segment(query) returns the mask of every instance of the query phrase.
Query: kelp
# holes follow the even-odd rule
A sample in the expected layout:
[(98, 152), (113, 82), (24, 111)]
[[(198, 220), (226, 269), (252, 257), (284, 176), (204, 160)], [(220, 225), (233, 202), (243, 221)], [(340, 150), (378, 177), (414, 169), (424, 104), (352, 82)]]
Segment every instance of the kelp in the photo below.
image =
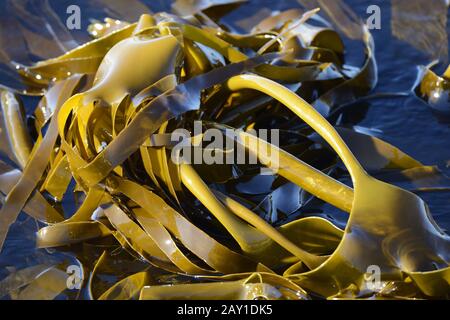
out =
[(11, 148), (14, 154), (15, 160), (21, 168), (24, 168), (31, 152), (31, 138), (26, 127), (25, 113), (23, 108), (16, 96), (15, 96), (10, 92), (2, 90), (0, 93), (1, 105), (6, 129), (6, 133), (9, 139), (10, 148)]
[(450, 71), (448, 67), (443, 75), (439, 76), (431, 70), (432, 65), (419, 67), (419, 72), (417, 80), (414, 86), (414, 90), (417, 96), (426, 102), (432, 110), (441, 115), (450, 116), (449, 93), (450, 84), (449, 83)]
[(67, 288), (67, 281), (68, 275), (66, 272), (55, 267), (52, 267), (38, 275), (33, 281), (20, 291), (16, 294), (18, 295), (13, 298), (16, 300), (53, 300)]
[[(308, 10), (289, 10), (267, 18), (243, 35), (221, 24), (220, 17), (244, 1), (177, 1), (173, 8), (180, 15), (143, 13), (138, 22), (106, 18), (103, 23), (96, 21), (88, 28), (93, 40), (53, 58), (17, 68), (18, 75), (37, 88), (48, 88), (34, 110), (32, 125), (26, 125), (19, 97), (6, 89), (2, 91), (2, 110), (8, 142), (8, 163), (1, 163), (0, 190), (4, 197), (0, 211), (0, 247), (8, 247), (7, 232), (22, 211), (41, 222), (35, 238), (37, 248), (67, 251), (82, 261), (83, 270), (90, 276), (82, 282), (90, 299), (238, 299), (385, 298), (449, 297), (450, 238), (433, 220), (424, 201), (411, 192), (448, 190), (448, 178), (434, 166), (427, 166), (379, 138), (358, 132), (358, 128), (335, 128), (332, 122), (342, 107), (368, 95), (378, 81), (372, 34), (339, 2), (301, 1)], [(68, 275), (59, 266), (42, 264), (19, 271), (0, 282), (0, 294), (15, 299), (53, 299), (65, 290)], [(182, 129), (190, 137), (184, 142), (191, 150), (218, 156), (240, 151), (256, 163), (190, 163), (184, 155), (171, 156), (179, 145), (172, 139), (176, 129)], [(349, 37), (360, 40), (364, 47), (364, 63), (360, 66), (346, 66), (344, 41), (315, 7), (318, 2), (336, 25), (345, 16), (341, 29)], [(317, 208), (330, 204), (347, 215), (345, 228)], [(269, 142), (252, 134), (252, 129), (280, 129), (280, 144)], [(379, 267), (381, 287), (373, 287), (366, 281), (369, 268), (375, 265)], [(205, 129), (215, 129), (227, 146), (209, 146)], [(195, 121), (202, 121), (200, 133), (195, 131)], [(430, 88), (426, 81), (420, 88)], [(321, 215), (307, 215), (308, 210)]]
[[(204, 299), (225, 300), (271, 300), (275, 299), (298, 300), (307, 298), (306, 294), (301, 288), (281, 277), (273, 274), (257, 273), (253, 273), (248, 276), (244, 274), (239, 276), (245, 278), (241, 280), (232, 280), (207, 283), (187, 284), (180, 284), (172, 286), (145, 286), (141, 291), (140, 300), (157, 299), (163, 300), (172, 299), (185, 299), (200, 300)], [(218, 292), (213, 297), (210, 292)]]
[[(34, 257), (27, 257), (32, 261), (36, 261), (29, 266), (18, 270), (11, 268), (8, 275), (0, 282), (0, 295), (2, 299), (23, 300), (52, 300), (56, 298), (68, 298), (63, 293), (69, 285), (76, 284), (70, 275), (68, 264), (73, 264), (70, 266), (82, 269), (81, 263), (77, 260), (73, 258), (66, 259), (63, 255), (56, 257), (49, 256), (45, 253), (39, 258), (39, 254)], [(75, 298), (80, 294), (78, 289), (71, 292), (70, 296)], [(82, 270), (79, 276), (83, 277)], [(44, 262), (40, 263), (43, 258)]]
[(35, 266), (31, 266), (13, 273), (9, 275), (0, 282), (0, 297), (4, 297), (12, 292), (14, 292), (22, 287), (27, 285), (33, 281), (38, 275), (45, 271), (49, 269), (49, 266), (45, 265), (37, 265)]

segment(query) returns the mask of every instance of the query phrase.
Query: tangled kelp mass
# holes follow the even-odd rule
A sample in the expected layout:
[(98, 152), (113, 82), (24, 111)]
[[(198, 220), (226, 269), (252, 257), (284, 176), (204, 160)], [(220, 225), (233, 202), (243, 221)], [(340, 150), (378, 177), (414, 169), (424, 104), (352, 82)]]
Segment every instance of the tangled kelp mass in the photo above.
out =
[(448, 94), (450, 88), (449, 84), (450, 68), (447, 68), (442, 77), (438, 76), (430, 69), (434, 63), (428, 67), (422, 66), (418, 69), (420, 70), (416, 88), (415, 89), (417, 95), (421, 98), (426, 101), (428, 105), (432, 108), (432, 110), (439, 114), (446, 115), (446, 116), (450, 115), (450, 107), (449, 103)]
[[(449, 189), (448, 178), (435, 167), (427, 166), (384, 141), (353, 129), (332, 127), (344, 107), (366, 98), (378, 81), (372, 34), (362, 25), (352, 22), (344, 29), (364, 46), (364, 62), (360, 68), (346, 65), (344, 42), (316, 8), (294, 9), (268, 17), (246, 34), (238, 33), (220, 23), (220, 18), (242, 1), (196, 2), (195, 6), (179, 0), (174, 7), (179, 14), (143, 14), (137, 22), (106, 19), (88, 27), (93, 40), (58, 57), (27, 66), (16, 64), (22, 87), (4, 87), (1, 98), (6, 138), (11, 146), (10, 161), (1, 162), (0, 189), (4, 197), (0, 214), (0, 238), (4, 251), (7, 232), (22, 210), (38, 222), (36, 246), (71, 258), (55, 257), (13, 272), (0, 282), (0, 295), (16, 299), (52, 299), (64, 291), (69, 297), (99, 299), (242, 299), (379, 298), (448, 298), (450, 275), (450, 239), (433, 220), (424, 201), (410, 191)], [(171, 138), (178, 128), (194, 134), (196, 121), (201, 121), (202, 132), (190, 138), (193, 150), (216, 155), (240, 148), (257, 159), (258, 163), (194, 164), (170, 157), (176, 145)], [(35, 106), (31, 128), (25, 120), (19, 93), (43, 96)], [(219, 151), (205, 140), (206, 129), (217, 129), (230, 144)], [(249, 133), (254, 129), (280, 129), (279, 145), (271, 144)], [(378, 180), (367, 174), (389, 169), (387, 180), (402, 179), (405, 189)], [(82, 269), (81, 286), (67, 287), (73, 265)], [(345, 226), (326, 212), (333, 206), (349, 216)], [(368, 276), (374, 267), (380, 271), (380, 284), (375, 286)], [(420, 88), (428, 88), (425, 76)], [(230, 136), (232, 128), (241, 130)], [(349, 175), (352, 183), (343, 184)]]

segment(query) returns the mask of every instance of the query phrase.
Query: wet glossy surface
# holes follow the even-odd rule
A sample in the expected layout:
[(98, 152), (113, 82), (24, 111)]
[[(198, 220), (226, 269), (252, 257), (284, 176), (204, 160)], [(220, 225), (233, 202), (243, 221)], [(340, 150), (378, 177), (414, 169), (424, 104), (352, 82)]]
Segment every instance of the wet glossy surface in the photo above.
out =
[[(394, 145), (403, 151), (427, 165), (438, 165), (446, 174), (450, 174), (450, 118), (434, 113), (428, 105), (411, 93), (406, 97), (401, 97), (374, 99), (368, 102), (353, 106), (343, 118), (341, 124), (352, 124), (365, 127), (373, 134)], [(408, 44), (397, 39), (392, 35), (391, 16), (391, 1), (376, 1), (381, 9), (381, 30), (371, 30), (375, 43), (375, 53), (378, 65), (378, 84), (374, 92), (385, 93), (393, 93), (408, 92), (414, 87), (419, 70), (418, 65), (427, 65), (433, 60), (429, 55), (418, 50)], [(450, 198), (448, 192), (438, 193), (425, 193), (419, 194), (428, 204), (433, 215), (441, 227), (446, 230), (450, 230)], [(281, 1), (275, 2), (262, 0), (244, 5), (238, 10), (230, 15), (229, 20), (240, 19), (247, 14), (251, 15), (264, 14), (264, 7), (280, 11), (296, 7), (297, 1)], [(360, 43), (346, 40), (347, 63), (361, 63)], [(363, 19), (369, 16), (366, 12), (367, 7), (375, 2), (368, 0), (346, 1), (357, 14)], [(438, 68), (440, 75), (446, 68), (447, 64), (440, 64)], [(447, 26), (447, 33), (450, 34), (450, 26)]]
[[(450, 120), (433, 112), (424, 102), (418, 99), (412, 93), (407, 97), (402, 97), (375, 99), (354, 106), (337, 121), (341, 124), (351, 124), (363, 127), (427, 165), (437, 165), (446, 172), (450, 174)], [(379, 75), (379, 81), (375, 92), (401, 92), (410, 91), (416, 79), (418, 71), (416, 66), (428, 64), (431, 60), (429, 56), (392, 37), (390, 25), (390, 14), (389, 1), (383, 1), (380, 5), (382, 9), (382, 29), (372, 31), (375, 41)], [(46, 261), (47, 255), (37, 254), (34, 248), (34, 239), (32, 235), (36, 228), (32, 220), (22, 215), (20, 219), (14, 224), (9, 235), (8, 244), (0, 256), (0, 267), (10, 266), (12, 261), (17, 270), (41, 260)], [(420, 196), (426, 201), (438, 224), (445, 230), (450, 230), (450, 198), (448, 192), (420, 192)], [(255, 1), (245, 5), (230, 16), (228, 21), (237, 21), (257, 11), (261, 7), (282, 10), (297, 6), (296, 1)], [(347, 57), (349, 63), (357, 63), (362, 61), (360, 54), (360, 44), (349, 42), (345, 46), (351, 55)], [(362, 17), (366, 17), (365, 9), (374, 1), (366, 0), (353, 0), (347, 2), (352, 4), (352, 8)], [(148, 6), (154, 11), (171, 9), (166, 3), (151, 1)], [(59, 252), (52, 257), (68, 263), (74, 259)], [(30, 255), (24, 254), (29, 248)], [(97, 17), (93, 11), (92, 17)], [(440, 66), (442, 72), (445, 66)], [(344, 215), (341, 223), (345, 221)], [(0, 278), (4, 277), (0, 272)]]

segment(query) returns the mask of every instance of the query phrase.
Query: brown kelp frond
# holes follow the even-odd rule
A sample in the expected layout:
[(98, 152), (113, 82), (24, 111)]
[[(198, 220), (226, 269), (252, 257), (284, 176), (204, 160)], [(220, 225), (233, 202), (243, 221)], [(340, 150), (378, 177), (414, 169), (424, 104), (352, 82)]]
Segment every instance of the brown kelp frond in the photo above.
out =
[(438, 75), (431, 70), (432, 65), (428, 66), (423, 66), (419, 67), (419, 73), (416, 84), (414, 89), (417, 96), (422, 99), (438, 114), (446, 117), (450, 116), (449, 92), (450, 86), (450, 70), (448, 67), (442, 76)]
[[(327, 298), (366, 297), (384, 298), (445, 297), (449, 292), (450, 239), (433, 220), (424, 201), (410, 191), (448, 190), (450, 182), (436, 167), (427, 166), (379, 138), (358, 132), (357, 128), (335, 128), (332, 122), (340, 108), (366, 96), (376, 85), (377, 73), (372, 34), (355, 19), (349, 19), (342, 31), (364, 45), (364, 62), (360, 67), (346, 65), (342, 37), (312, 8), (308, 11), (289, 10), (261, 21), (254, 29), (243, 35), (220, 24), (220, 17), (244, 1), (196, 1), (194, 6), (179, 0), (173, 6), (178, 15), (144, 13), (137, 22), (108, 19), (88, 27), (93, 40), (53, 58), (18, 68), (18, 75), (37, 88), (48, 88), (35, 109), (32, 126), (26, 125), (19, 97), (6, 89), (1, 91), (2, 116), (8, 145), (4, 147), (8, 160), (0, 163), (0, 191), (3, 199), (0, 211), (0, 248), (8, 246), (7, 232), (22, 210), (42, 223), (36, 235), (36, 247), (69, 250), (79, 261), (86, 276), (77, 288), (85, 287), (90, 299), (309, 299), (312, 295)], [(62, 263), (40, 264), (16, 271), (0, 282), (0, 297), (53, 299), (65, 290), (68, 279)], [(427, 69), (418, 92), (429, 102), (437, 91), (446, 92), (445, 81)], [(330, 205), (348, 214), (348, 222), (341, 224), (325, 212)], [(254, 135), (258, 129), (277, 129), (277, 142)], [(375, 266), (381, 276), (377, 286), (367, 281), (367, 273)], [(333, 21), (340, 18), (339, 12), (329, 6), (327, 13)], [(253, 163), (234, 158), (237, 152)]]

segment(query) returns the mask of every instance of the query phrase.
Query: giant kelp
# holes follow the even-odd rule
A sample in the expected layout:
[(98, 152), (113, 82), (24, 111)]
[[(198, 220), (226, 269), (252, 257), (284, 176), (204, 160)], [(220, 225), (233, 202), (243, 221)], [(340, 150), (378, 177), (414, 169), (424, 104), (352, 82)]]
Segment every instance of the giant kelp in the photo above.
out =
[[(54, 58), (15, 68), (31, 94), (48, 87), (35, 109), (32, 129), (26, 125), (19, 97), (12, 88), (2, 91), (2, 114), (6, 121), (6, 138), (11, 146), (9, 157), (15, 164), (1, 163), (0, 188), (5, 197), (0, 212), (0, 243), (3, 247), (8, 230), (22, 210), (41, 223), (36, 239), (37, 248), (54, 248), (74, 254), (84, 271), (83, 287), (91, 299), (169, 299), (177, 298), (206, 299), (291, 299), (364, 297), (381, 298), (448, 297), (450, 276), (449, 261), (450, 238), (435, 223), (423, 201), (413, 193), (374, 178), (367, 173), (389, 168), (413, 185), (442, 190), (448, 187), (448, 179), (435, 168), (426, 166), (382, 140), (346, 128), (333, 128), (332, 121), (342, 106), (359, 101), (375, 87), (377, 75), (372, 36), (366, 28), (354, 21), (349, 24), (365, 47), (363, 66), (353, 68), (345, 64), (344, 45), (340, 35), (312, 10), (290, 10), (263, 20), (249, 34), (238, 33), (220, 22), (220, 16), (242, 1), (201, 1), (189, 8), (182, 0), (174, 7), (181, 16), (166, 13), (144, 14), (137, 22), (106, 19), (104, 23), (96, 22), (88, 29), (95, 39)], [(229, 149), (218, 150), (203, 141), (205, 129), (217, 129), (233, 149), (240, 148), (259, 161), (255, 164), (191, 164), (181, 157), (173, 162), (171, 134), (178, 128), (194, 133), (195, 121), (201, 121), (202, 133), (189, 139), (194, 150), (227, 154)], [(0, 282), (1, 294), (16, 298), (53, 298), (63, 290), (67, 274), (61, 271), (63, 263), (48, 263), (21, 269)], [(306, 210), (319, 212), (325, 202), (349, 214), (344, 229), (333, 218), (305, 214)], [(271, 144), (251, 134), (252, 129), (281, 129), (280, 145)], [(371, 266), (379, 267), (381, 286), (373, 287), (366, 276)], [(352, 182), (346, 185), (338, 179), (349, 173)], [(241, 129), (231, 136), (229, 129)], [(254, 147), (259, 144), (270, 153)]]

